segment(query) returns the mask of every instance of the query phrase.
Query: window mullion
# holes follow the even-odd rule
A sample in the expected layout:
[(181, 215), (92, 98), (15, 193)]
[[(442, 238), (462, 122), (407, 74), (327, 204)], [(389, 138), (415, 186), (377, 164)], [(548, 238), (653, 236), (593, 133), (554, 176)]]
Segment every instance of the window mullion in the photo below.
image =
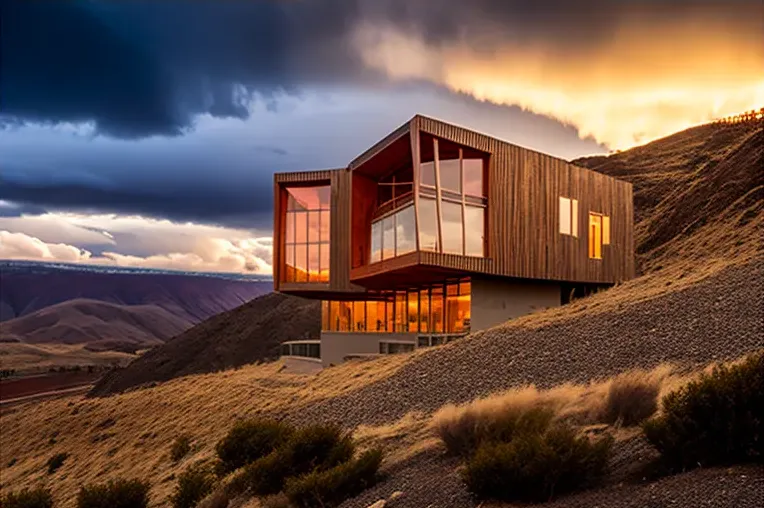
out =
[(461, 199), (461, 217), (462, 239), (462, 255), (466, 255), (466, 209), (465, 211), (466, 204), (465, 189), (464, 170), (463, 149), (459, 147), (459, 165), (460, 177)]
[(444, 242), (442, 232), (441, 192), (440, 175), (439, 146), (438, 139), (433, 137), (434, 170), (435, 172), (436, 200), (437, 229), (438, 243), (436, 251), (440, 253), (444, 252), (443, 249)]

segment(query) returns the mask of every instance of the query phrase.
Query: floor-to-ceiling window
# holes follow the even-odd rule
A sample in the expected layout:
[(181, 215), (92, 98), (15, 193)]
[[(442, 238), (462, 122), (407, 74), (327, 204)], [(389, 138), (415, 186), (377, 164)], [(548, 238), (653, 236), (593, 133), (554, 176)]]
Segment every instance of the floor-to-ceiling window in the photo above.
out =
[[(419, 250), (478, 257), (486, 256), (485, 242), (487, 194), (485, 177), (488, 158), (486, 154), (424, 134), (421, 141), (421, 160), (419, 164), (418, 188), (413, 188), (414, 175), (410, 168), (396, 171), (378, 182), (378, 206), (371, 225), (370, 261), (374, 263), (416, 251), (418, 238)], [(414, 192), (419, 195), (415, 201)]]
[(419, 229), (420, 249), (445, 253), (481, 257), (485, 256), (485, 212), (487, 203), (484, 178), (486, 160), (482, 155), (446, 141), (424, 135), (422, 139), (419, 187)]
[(286, 189), (287, 201), (284, 231), (284, 267), (281, 278), (282, 282), (295, 282), (304, 283), (329, 281), (330, 203), (330, 185), (313, 187), (290, 187)]
[(384, 291), (375, 295), (374, 299), (359, 301), (336, 301), (324, 302), (322, 309), (322, 330), (327, 331), (356, 332), (386, 332), (432, 334), (456, 334), (468, 332), (470, 328), (470, 283), (465, 280), (431, 285), (399, 291)]

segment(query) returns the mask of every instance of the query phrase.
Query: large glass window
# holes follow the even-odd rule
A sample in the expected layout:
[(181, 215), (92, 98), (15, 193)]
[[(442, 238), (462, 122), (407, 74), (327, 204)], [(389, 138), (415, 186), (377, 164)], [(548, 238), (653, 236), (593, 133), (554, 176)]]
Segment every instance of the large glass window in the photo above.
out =
[(382, 258), (382, 223), (383, 222), (379, 221), (372, 224), (371, 233), (371, 253), (370, 260), (372, 263), (380, 261)]
[(395, 232), (395, 216), (390, 216), (382, 219), (382, 259), (388, 259), (395, 256), (395, 241), (396, 237)]
[(443, 246), (443, 253), (463, 254), (462, 229), (462, 207), (461, 203), (455, 203), (448, 201), (443, 201), (441, 205), (442, 218)]
[(408, 314), (407, 331), (412, 332), (418, 332), (419, 312), (419, 291), (408, 291)]
[(414, 207), (410, 206), (398, 211), (395, 215), (396, 239), (396, 255), (399, 256), (416, 250), (416, 229)]
[(439, 252), (438, 232), (437, 227), (438, 223), (438, 219), (435, 199), (425, 198), (424, 197), (419, 200), (419, 220), (420, 250)]
[(462, 332), (469, 331), (470, 323), (470, 302), (471, 298), (470, 291), (470, 282), (457, 284), (448, 285), (446, 289), (447, 293), (446, 298), (446, 332)]
[(395, 295), (395, 332), (407, 332), (407, 299), (405, 291), (398, 291)]
[(485, 240), (484, 236), (485, 230), (484, 219), (485, 213), (485, 209), (481, 207), (466, 205), (464, 209), (465, 215), (465, 254), (469, 256), (476, 256), (480, 257), (484, 256), (484, 246)]
[(430, 321), (430, 302), (429, 289), (423, 289), (420, 291), (419, 310), (419, 331), (422, 333), (432, 332)]
[(284, 245), (285, 264), (282, 276), (283, 282), (328, 282), (329, 278), (330, 205), (330, 186), (321, 186), (317, 187), (287, 187), (287, 207), (285, 220)]
[(440, 171), (440, 181), (441, 189), (461, 194), (461, 184), (460, 163), (459, 159), (443, 159), (439, 161)]
[(431, 327), (430, 331), (434, 333), (444, 333), (444, 291), (443, 286), (438, 285), (432, 288), (431, 292), (430, 307), (431, 318), (430, 319)]
[(484, 196), (483, 181), (483, 159), (465, 159), (463, 161), (464, 183), (464, 190), (466, 195), (471, 196)]
[(470, 282), (454, 282), (401, 291), (379, 293), (374, 299), (365, 301), (340, 301), (322, 302), (322, 330), (327, 331), (352, 332), (405, 332), (426, 334), (461, 333), (469, 331), (470, 309)]
[(410, 205), (372, 223), (371, 230), (371, 263), (399, 256), (416, 250), (416, 227), (414, 207)]

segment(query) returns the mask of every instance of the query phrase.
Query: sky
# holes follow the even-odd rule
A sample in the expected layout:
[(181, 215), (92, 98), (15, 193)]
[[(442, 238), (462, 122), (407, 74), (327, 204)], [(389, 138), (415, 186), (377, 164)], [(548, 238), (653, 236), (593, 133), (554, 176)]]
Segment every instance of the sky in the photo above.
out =
[(273, 172), (341, 167), (418, 112), (566, 159), (630, 148), (697, 124), (764, 105), (764, 4), (759, 1), (659, 1), (469, 0), (285, 0), (237, 2), (163, 0), (34, 2), (25, 0), (0, 1), (0, 259), (30, 259), (187, 270), (271, 273)]

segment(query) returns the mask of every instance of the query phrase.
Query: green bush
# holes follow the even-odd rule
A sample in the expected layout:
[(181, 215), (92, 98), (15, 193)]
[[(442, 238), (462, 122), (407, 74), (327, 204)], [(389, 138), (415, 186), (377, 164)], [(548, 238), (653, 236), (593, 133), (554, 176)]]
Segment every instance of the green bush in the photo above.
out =
[(718, 366), (709, 374), (704, 374), (699, 379), (665, 396), (662, 401), (662, 413), (645, 423), (643, 427), (647, 439), (658, 449), (664, 462), (672, 468), (680, 469), (752, 461), (762, 461), (764, 457), (764, 436), (761, 431), (764, 424), (764, 352), (758, 352), (739, 364), (731, 366)]
[(69, 453), (63, 452), (54, 455), (48, 459), (47, 464), (46, 462), (48, 474), (52, 474), (60, 468), (68, 457)]
[(144, 482), (136, 479), (129, 480), (125, 479), (116, 479), (103, 484), (86, 485), (81, 488), (77, 497), (77, 508), (144, 508), (148, 506), (150, 486), (148, 482)]
[(193, 508), (200, 501), (210, 494), (215, 486), (217, 479), (214, 471), (210, 464), (202, 464), (194, 464), (179, 475), (175, 491), (171, 498), (172, 503), (175, 508)]
[(510, 501), (546, 501), (555, 496), (588, 486), (601, 477), (605, 470), (613, 440), (609, 435), (592, 442), (587, 436), (578, 436), (572, 427), (565, 425), (556, 425), (541, 433), (528, 432), (517, 434), (508, 442), (484, 442), (467, 462), (464, 479), (470, 491), (480, 498)]
[(354, 496), (376, 483), (378, 470), (382, 459), (382, 450), (374, 449), (363, 453), (359, 458), (342, 463), (330, 469), (314, 471), (305, 475), (287, 480), (285, 493), (291, 503), (300, 508), (322, 508), (340, 505), (344, 500)]
[(261, 458), (245, 467), (244, 473), (246, 485), (255, 495), (266, 495), (275, 494), (281, 491), (287, 478), (294, 477), (317, 470), (325, 470), (351, 459), (354, 451), (352, 439), (339, 426), (317, 424), (298, 429), (283, 446), (270, 454)]
[(284, 444), (293, 432), (293, 428), (288, 424), (270, 420), (257, 419), (239, 422), (235, 424), (226, 437), (219, 442), (216, 447), (217, 454), (220, 460), (220, 472), (225, 474), (251, 463), (258, 459), (267, 455)]
[(4, 508), (51, 508), (53, 505), (53, 499), (50, 490), (42, 487), (39, 487), (31, 490), (25, 489), (15, 493), (11, 492), (0, 498), (0, 505)]
[(170, 455), (172, 462), (178, 462), (189, 453), (191, 449), (191, 438), (187, 435), (179, 435), (174, 441), (171, 446)]
[(468, 457), (484, 442), (509, 442), (515, 434), (526, 433), (539, 433), (545, 431), (549, 426), (554, 416), (554, 412), (550, 408), (540, 407), (522, 407), (500, 412), (484, 414), (479, 411), (466, 411), (457, 417), (443, 417), (435, 422), (435, 428), (437, 433), (443, 441), (448, 451), (453, 454)]

